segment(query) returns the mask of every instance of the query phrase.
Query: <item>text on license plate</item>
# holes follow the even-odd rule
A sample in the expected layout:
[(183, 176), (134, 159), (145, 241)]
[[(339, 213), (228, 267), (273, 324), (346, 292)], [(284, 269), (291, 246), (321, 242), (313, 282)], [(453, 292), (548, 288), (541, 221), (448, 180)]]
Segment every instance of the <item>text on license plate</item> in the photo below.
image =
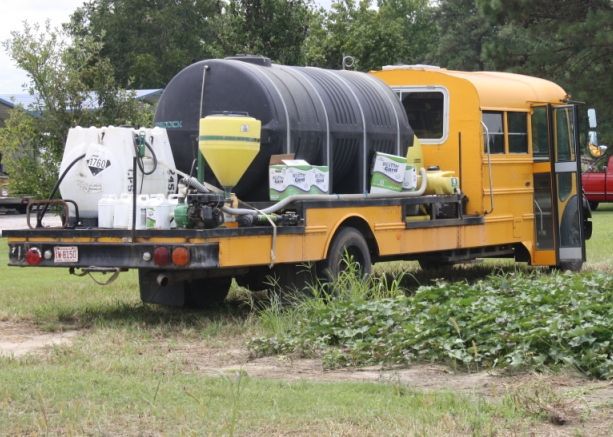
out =
[(78, 246), (55, 246), (54, 249), (54, 263), (74, 263), (78, 262)]

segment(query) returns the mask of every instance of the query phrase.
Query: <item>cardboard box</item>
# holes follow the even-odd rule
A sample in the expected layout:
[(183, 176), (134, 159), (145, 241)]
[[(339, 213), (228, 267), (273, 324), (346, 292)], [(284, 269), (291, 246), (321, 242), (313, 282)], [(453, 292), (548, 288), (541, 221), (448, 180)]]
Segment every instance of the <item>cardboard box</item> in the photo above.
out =
[(406, 158), (404, 157), (387, 154), (380, 152), (376, 152), (373, 162), (371, 176), (371, 184), (370, 193), (380, 193), (401, 192), (402, 190), (406, 167)]
[(314, 194), (329, 194), (329, 166), (312, 166), (310, 173), (311, 180), (310, 181), (310, 186), (309, 193)]
[[(296, 194), (308, 194), (310, 189), (310, 172), (312, 168), (305, 160), (283, 159), (278, 159), (278, 155), (273, 155), (269, 169), (269, 196), (271, 201), (277, 201)], [(271, 163), (279, 162), (275, 164)]]
[(304, 160), (294, 158), (293, 154), (288, 155), (275, 155), (271, 156), (269, 170), (269, 196), (271, 201), (277, 201), (293, 195), (308, 194), (325, 194), (329, 193), (329, 170), (328, 166), (317, 166), (311, 165)]

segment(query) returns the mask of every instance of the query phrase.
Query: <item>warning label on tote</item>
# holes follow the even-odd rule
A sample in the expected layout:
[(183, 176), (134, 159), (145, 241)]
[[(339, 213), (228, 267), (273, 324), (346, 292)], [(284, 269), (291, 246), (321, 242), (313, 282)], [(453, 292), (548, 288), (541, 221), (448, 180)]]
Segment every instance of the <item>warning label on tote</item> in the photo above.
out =
[(112, 164), (104, 152), (98, 151), (90, 154), (86, 158), (86, 162), (89, 169), (93, 176), (95, 176), (104, 170)]

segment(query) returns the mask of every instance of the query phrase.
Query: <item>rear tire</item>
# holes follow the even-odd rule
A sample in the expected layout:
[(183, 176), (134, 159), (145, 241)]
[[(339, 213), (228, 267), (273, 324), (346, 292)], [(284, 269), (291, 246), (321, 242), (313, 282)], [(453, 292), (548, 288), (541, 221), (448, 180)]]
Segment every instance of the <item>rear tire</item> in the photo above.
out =
[(202, 309), (212, 308), (223, 304), (229, 292), (232, 279), (231, 277), (217, 277), (215, 278), (209, 278), (197, 279), (189, 281), (185, 281), (185, 306), (189, 308)]
[(329, 281), (333, 281), (340, 273), (348, 268), (347, 260), (346, 256), (350, 257), (348, 261), (357, 263), (360, 277), (366, 276), (372, 274), (372, 259), (368, 245), (362, 233), (355, 228), (351, 227), (345, 227), (338, 232), (333, 241), (329, 249), (327, 259), (321, 262), (318, 267), (318, 271), (323, 280)]
[(589, 205), (591, 210), (593, 211), (597, 209), (599, 205), (599, 202), (595, 201), (589, 201)]

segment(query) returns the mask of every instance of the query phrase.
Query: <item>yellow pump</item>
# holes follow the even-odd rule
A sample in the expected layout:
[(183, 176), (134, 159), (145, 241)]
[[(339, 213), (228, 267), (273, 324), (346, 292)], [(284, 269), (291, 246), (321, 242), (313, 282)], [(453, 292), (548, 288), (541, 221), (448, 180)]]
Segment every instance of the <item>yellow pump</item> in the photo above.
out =
[(261, 121), (252, 117), (237, 115), (227, 115), (210, 115), (200, 120), (199, 141), (199, 148), (211, 169), (227, 193), (236, 185), (260, 150)]
[[(459, 183), (458, 178), (454, 176), (455, 172), (451, 171), (429, 170), (427, 173), (427, 186), (425, 194), (450, 195), (459, 192)], [(423, 167), (423, 153), (421, 143), (417, 136), (414, 136), (413, 146), (408, 149), (407, 154), (407, 165), (411, 165), (416, 169)], [(421, 176), (418, 176), (417, 185), (421, 185)]]

